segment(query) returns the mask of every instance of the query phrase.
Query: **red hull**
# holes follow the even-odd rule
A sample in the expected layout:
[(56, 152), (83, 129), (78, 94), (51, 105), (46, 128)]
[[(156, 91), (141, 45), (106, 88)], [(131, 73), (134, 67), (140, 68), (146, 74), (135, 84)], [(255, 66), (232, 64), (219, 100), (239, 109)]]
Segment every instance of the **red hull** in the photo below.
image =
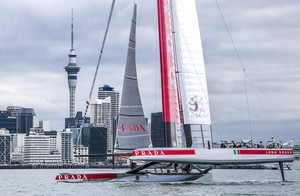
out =
[(99, 181), (103, 181), (122, 182), (126, 181), (127, 182), (173, 182), (192, 181), (196, 180), (206, 175), (207, 174), (195, 173), (144, 173), (138, 174), (116, 173), (108, 173), (80, 174), (63, 173), (58, 175), (57, 175), (55, 179), (56, 181), (67, 182), (77, 182), (98, 180)]
[(93, 180), (98, 180), (96, 179), (102, 180), (106, 180), (118, 178), (118, 174), (116, 173), (88, 173), (84, 174), (66, 173), (61, 173), (63, 174), (58, 174), (55, 178), (55, 180), (60, 181), (76, 181)]

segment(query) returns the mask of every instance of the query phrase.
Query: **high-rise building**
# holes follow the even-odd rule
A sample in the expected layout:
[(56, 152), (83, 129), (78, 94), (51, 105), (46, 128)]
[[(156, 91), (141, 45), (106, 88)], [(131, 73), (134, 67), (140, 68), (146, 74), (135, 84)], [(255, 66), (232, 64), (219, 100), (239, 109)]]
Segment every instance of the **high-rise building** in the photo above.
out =
[(13, 134), (12, 139), (13, 140), (12, 147), (12, 155), (11, 153), (12, 162), (17, 163), (23, 163), (24, 155), (24, 139), (26, 135), (27, 134), (23, 134), (17, 133), (18, 134)]
[(112, 127), (113, 127), (111, 123), (112, 123), (111, 114), (111, 97), (108, 97), (104, 99), (97, 99), (96, 98), (95, 103), (91, 104), (90, 113), (91, 111), (91, 123), (97, 123), (104, 124), (107, 129), (107, 147), (108, 153), (111, 153), (113, 148), (113, 144)]
[(15, 133), (16, 133), (17, 127), (17, 117), (15, 116), (13, 116), (9, 113), (11, 112), (5, 111), (0, 111), (0, 128), (4, 128), (10, 131), (8, 132), (12, 134)]
[(10, 133), (26, 133), (26, 135), (29, 135), (30, 130), (33, 126), (34, 122), (34, 118), (35, 114), (34, 110), (31, 108), (25, 108), (18, 106), (8, 106), (7, 109), (7, 115), (5, 116), (8, 116), (7, 120), (10, 119), (11, 121), (15, 121), (11, 119), (17, 118), (16, 119), (16, 131), (14, 131), (14, 126), (13, 124), (11, 128), (8, 127), (7, 129), (10, 130)]
[[(88, 147), (89, 154), (98, 155), (98, 156), (93, 157), (89, 157), (89, 162), (95, 162), (104, 161), (106, 160), (107, 146), (107, 128), (102, 125), (104, 124), (85, 124), (85, 125), (82, 130), (82, 136), (81, 134), (82, 141), (82, 145), (86, 147)], [(102, 155), (104, 156), (99, 156)]]
[(107, 126), (107, 135), (108, 149), (108, 153), (111, 153), (113, 146), (113, 134), (116, 130), (112, 129), (114, 128), (113, 123), (118, 117), (119, 111), (119, 92), (115, 91), (114, 92), (114, 87), (110, 87), (109, 85), (104, 85), (103, 87), (99, 87), (98, 95), (98, 99), (104, 99), (110, 97), (110, 102), (111, 100), (110, 107), (110, 124), (105, 126)]
[(73, 158), (73, 141), (72, 132), (66, 129), (67, 130), (57, 132), (57, 148), (58, 150), (61, 154), (61, 160), (63, 164), (72, 164)]
[(50, 153), (58, 152), (57, 151), (56, 139), (57, 137), (57, 131), (53, 131), (55, 130), (51, 131), (44, 131), (44, 135), (49, 136), (50, 138)]
[[(83, 122), (83, 118), (81, 110), (80, 112), (79, 110), (76, 114), (76, 116), (71, 118), (65, 118), (65, 128), (80, 128), (80, 127)], [(85, 120), (84, 124), (85, 123), (90, 123), (90, 117), (86, 117)]]
[[(80, 128), (66, 128), (66, 131), (72, 132), (72, 137), (73, 145), (77, 146), (75, 145), (79, 145), (81, 144), (80, 139), (82, 139), (78, 137), (80, 132)], [(77, 141), (79, 138), (79, 143), (77, 144), (78, 141)]]
[(39, 127), (42, 127), (44, 131), (50, 131), (50, 122), (47, 120), (43, 120), (39, 121)]
[(114, 92), (114, 87), (110, 87), (109, 85), (104, 85), (103, 87), (99, 87), (98, 95), (98, 99), (104, 99), (108, 97), (111, 97), (111, 118), (115, 118), (115, 120), (118, 116), (119, 110), (119, 92), (115, 91)]
[(166, 147), (165, 136), (165, 132), (163, 120), (162, 112), (158, 112), (156, 113), (151, 113), (151, 138), (153, 147)]
[(9, 132), (4, 129), (1, 129), (0, 132), (0, 165), (3, 164), (10, 164), (11, 162), (11, 157), (12, 139), (12, 135), (7, 133)]
[(111, 116), (111, 97), (108, 97), (104, 99), (95, 99), (95, 103), (93, 103), (92, 102), (90, 111), (91, 113), (91, 123), (100, 123), (108, 125), (109, 124), (110, 126)]
[(71, 24), (71, 47), (69, 57), (69, 62), (67, 66), (65, 67), (64, 68), (68, 75), (69, 96), (69, 117), (72, 118), (74, 117), (75, 113), (75, 94), (77, 82), (77, 73), (78, 73), (80, 69), (81, 68), (77, 66), (76, 59), (75, 49), (73, 47), (73, 13), (72, 11)]
[(17, 116), (20, 111), (22, 107), (20, 106), (9, 106), (8, 105), (7, 110), (10, 114), (12, 116), (16, 116), (17, 118)]
[[(89, 157), (87, 156), (74, 156), (73, 163), (75, 163), (81, 165), (87, 165), (89, 162)], [(82, 145), (78, 145), (76, 148), (75, 150), (74, 148), (74, 153), (76, 150), (76, 154), (79, 155), (87, 155), (89, 154), (88, 147), (86, 147)]]
[(21, 108), (18, 114), (17, 119), (17, 133), (26, 133), (27, 137), (29, 134), (30, 130), (33, 126), (33, 124), (35, 113), (33, 109), (31, 108)]

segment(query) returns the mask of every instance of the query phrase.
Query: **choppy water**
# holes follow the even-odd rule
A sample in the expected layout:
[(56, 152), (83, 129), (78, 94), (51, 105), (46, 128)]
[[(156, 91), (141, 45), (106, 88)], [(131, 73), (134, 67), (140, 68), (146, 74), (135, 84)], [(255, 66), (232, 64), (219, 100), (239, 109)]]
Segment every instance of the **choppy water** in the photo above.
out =
[(0, 195), (3, 196), (25, 196), (29, 195), (42, 196), (63, 195), (67, 196), (82, 195), (86, 196), (91, 195), (131, 195), (152, 195), (156, 196), (163, 195), (217, 195), (278, 195), (282, 196), (289, 195), (300, 195), (300, 170), (297, 169), (285, 171), (286, 181), (282, 182), (279, 170), (211, 170), (212, 178), (208, 181), (198, 180), (193, 182), (185, 183), (155, 183), (133, 182), (94, 182), (74, 183), (54, 182), (55, 175), (61, 172), (78, 172), (81, 170), (63, 169), (17, 169), (15, 170), (0, 170)]

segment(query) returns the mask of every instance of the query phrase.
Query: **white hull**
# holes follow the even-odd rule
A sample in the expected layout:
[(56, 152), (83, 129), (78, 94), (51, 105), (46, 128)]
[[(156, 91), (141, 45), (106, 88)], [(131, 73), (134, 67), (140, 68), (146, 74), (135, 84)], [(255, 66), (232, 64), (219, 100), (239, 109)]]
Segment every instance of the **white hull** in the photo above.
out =
[(132, 152), (131, 160), (159, 162), (185, 163), (192, 164), (210, 164), (214, 165), (237, 164), (248, 164), (265, 163), (288, 162), (293, 162), (294, 160), (293, 151), (289, 149), (264, 149), (254, 148), (250, 149), (236, 148), (204, 149), (182, 148), (148, 148), (146, 149), (137, 149)]

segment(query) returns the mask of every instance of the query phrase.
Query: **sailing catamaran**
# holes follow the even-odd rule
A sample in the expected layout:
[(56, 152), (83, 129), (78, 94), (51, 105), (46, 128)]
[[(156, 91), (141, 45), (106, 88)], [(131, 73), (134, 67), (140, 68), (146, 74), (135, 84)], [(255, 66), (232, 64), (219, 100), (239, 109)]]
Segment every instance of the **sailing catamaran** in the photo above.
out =
[[(170, 182), (179, 181), (190, 181), (198, 179), (206, 175), (213, 165), (242, 164), (271, 163), (278, 163), (283, 168), (283, 162), (290, 162), (294, 161), (292, 149), (275, 149), (211, 148), (212, 140), (210, 114), (205, 71), (195, 0), (157, 0), (161, 70), (162, 96), (163, 110), (166, 138), (166, 148), (151, 148), (150, 134), (147, 128), (139, 93), (137, 80), (135, 54), (136, 5), (135, 5), (132, 19), (122, 97), (115, 146), (116, 152), (132, 152), (130, 159), (132, 169), (124, 173), (87, 173), (77, 174), (64, 173), (56, 176), (57, 181), (100, 180), (121, 181), (125, 180), (140, 181)], [(141, 166), (136, 166), (136, 161), (146, 162)], [(198, 165), (209, 165), (204, 169), (200, 169)], [(282, 179), (284, 177), (282, 168)]]
[[(281, 166), (283, 162), (293, 161), (293, 152), (289, 150), (275, 149), (226, 149), (211, 148), (209, 144), (212, 144), (211, 129), (203, 129), (204, 126), (210, 128), (211, 123), (207, 88), (205, 70), (200, 33), (198, 26), (198, 20), (195, 1), (193, 0), (182, 1), (178, 0), (157, 0), (158, 9), (159, 37), (160, 43), (161, 73), (163, 104), (163, 112), (165, 125), (167, 136), (167, 146), (172, 148), (153, 148), (135, 149), (132, 153), (130, 160), (135, 161), (143, 161), (157, 163), (162, 162), (188, 164), (192, 167), (198, 168), (195, 164), (219, 165), (224, 164), (247, 164), (279, 162)], [(200, 126), (201, 137), (198, 141), (193, 137), (197, 131), (196, 126)], [(135, 172), (139, 171), (136, 168)]]

